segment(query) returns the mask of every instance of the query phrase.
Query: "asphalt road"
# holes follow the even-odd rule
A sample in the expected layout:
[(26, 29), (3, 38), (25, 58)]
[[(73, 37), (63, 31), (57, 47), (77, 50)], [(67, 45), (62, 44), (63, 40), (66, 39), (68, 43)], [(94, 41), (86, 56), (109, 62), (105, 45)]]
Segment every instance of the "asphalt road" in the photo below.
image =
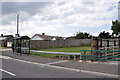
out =
[[(84, 62), (80, 63), (76, 61), (69, 61), (58, 59), (52, 59), (39, 57), (28, 55), (24, 55), (20, 56), (15, 54), (13, 54), (9, 51), (7, 52), (3, 52), (2, 55), (3, 55), (2, 62), (2, 67), (0, 67), (0, 68), (2, 72), (2, 78), (103, 78), (116, 77), (117, 74), (118, 76), (118, 66), (114, 65), (97, 64), (86, 63)], [(86, 70), (86, 72), (84, 71), (78, 71), (81, 70)], [(98, 73), (93, 73), (96, 72)], [(87, 72), (88, 71), (90, 72)], [(106, 74), (103, 74), (104, 73)]]
[(2, 67), (3, 69), (12, 73), (16, 75), (17, 76), (13, 76), (7, 73), (3, 72), (2, 77), (5, 78), (102, 78), (102, 76), (98, 76), (90, 74), (81, 73), (67, 70), (63, 70), (54, 68), (47, 67), (45, 66), (35, 65), (27, 63), (15, 61), (9, 60), (3, 60), (3, 67)]

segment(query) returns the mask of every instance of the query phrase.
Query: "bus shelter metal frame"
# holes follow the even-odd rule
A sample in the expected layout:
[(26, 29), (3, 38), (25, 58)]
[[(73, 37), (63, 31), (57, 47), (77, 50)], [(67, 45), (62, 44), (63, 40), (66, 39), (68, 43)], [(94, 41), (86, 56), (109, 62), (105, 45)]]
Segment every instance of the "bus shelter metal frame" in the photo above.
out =
[(15, 37), (13, 40), (13, 52), (16, 53), (30, 54), (30, 38), (27, 36), (22, 36), (18, 37)]

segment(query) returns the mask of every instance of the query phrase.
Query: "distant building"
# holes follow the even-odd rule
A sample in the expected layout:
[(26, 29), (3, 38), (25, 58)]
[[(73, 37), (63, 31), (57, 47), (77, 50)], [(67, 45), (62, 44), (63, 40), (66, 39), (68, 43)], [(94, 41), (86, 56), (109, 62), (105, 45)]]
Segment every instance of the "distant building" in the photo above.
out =
[(45, 33), (42, 33), (42, 35), (40, 34), (36, 34), (30, 39), (33, 40), (57, 40), (62, 39), (62, 37), (54, 36), (45, 35)]
[(1, 34), (0, 39), (1, 47), (11, 47), (12, 46), (13, 36), (14, 35), (5, 35)]
[(76, 38), (73, 36), (69, 37), (66, 37), (65, 40), (72, 40)]

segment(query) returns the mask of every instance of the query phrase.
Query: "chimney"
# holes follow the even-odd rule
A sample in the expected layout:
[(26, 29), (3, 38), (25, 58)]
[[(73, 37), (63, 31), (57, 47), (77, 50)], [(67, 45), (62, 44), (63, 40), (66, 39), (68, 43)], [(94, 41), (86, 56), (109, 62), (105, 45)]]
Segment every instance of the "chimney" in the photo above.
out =
[(3, 34), (1, 34), (1, 37), (3, 37)]
[(42, 35), (45, 35), (45, 33), (42, 33)]

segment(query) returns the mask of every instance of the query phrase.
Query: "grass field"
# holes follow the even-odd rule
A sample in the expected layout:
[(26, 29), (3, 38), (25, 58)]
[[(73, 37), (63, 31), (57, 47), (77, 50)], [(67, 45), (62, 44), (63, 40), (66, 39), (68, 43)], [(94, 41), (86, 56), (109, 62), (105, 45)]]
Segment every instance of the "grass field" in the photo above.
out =
[[(52, 58), (58, 56), (62, 56), (59, 54), (55, 54), (43, 53), (34, 52), (30, 52), (31, 55), (34, 55), (43, 57)], [(66, 56), (70, 56), (68, 55), (63, 55)]]
[(57, 48), (45, 49), (40, 49), (40, 51), (47, 51), (60, 52), (69, 52), (80, 53), (80, 50), (91, 50), (91, 47), (87, 47), (89, 46), (85, 47), (69, 47), (61, 48)]
[(0, 49), (9, 49), (11, 47), (0, 47)]
[[(92, 49), (91, 48), (91, 47), (86, 46), (88, 47), (69, 47), (61, 48), (57, 48), (45, 49), (41, 49), (38, 51), (47, 51), (60, 52), (66, 52), (77, 53), (81, 53), (80, 50), (85, 50), (83, 49), (88, 50)], [(32, 55), (42, 56), (43, 57), (47, 57), (51, 58), (52, 57), (61, 56), (61, 54), (53, 54), (45, 53), (31, 52)], [(66, 56), (71, 56), (69, 55), (63, 55)]]

